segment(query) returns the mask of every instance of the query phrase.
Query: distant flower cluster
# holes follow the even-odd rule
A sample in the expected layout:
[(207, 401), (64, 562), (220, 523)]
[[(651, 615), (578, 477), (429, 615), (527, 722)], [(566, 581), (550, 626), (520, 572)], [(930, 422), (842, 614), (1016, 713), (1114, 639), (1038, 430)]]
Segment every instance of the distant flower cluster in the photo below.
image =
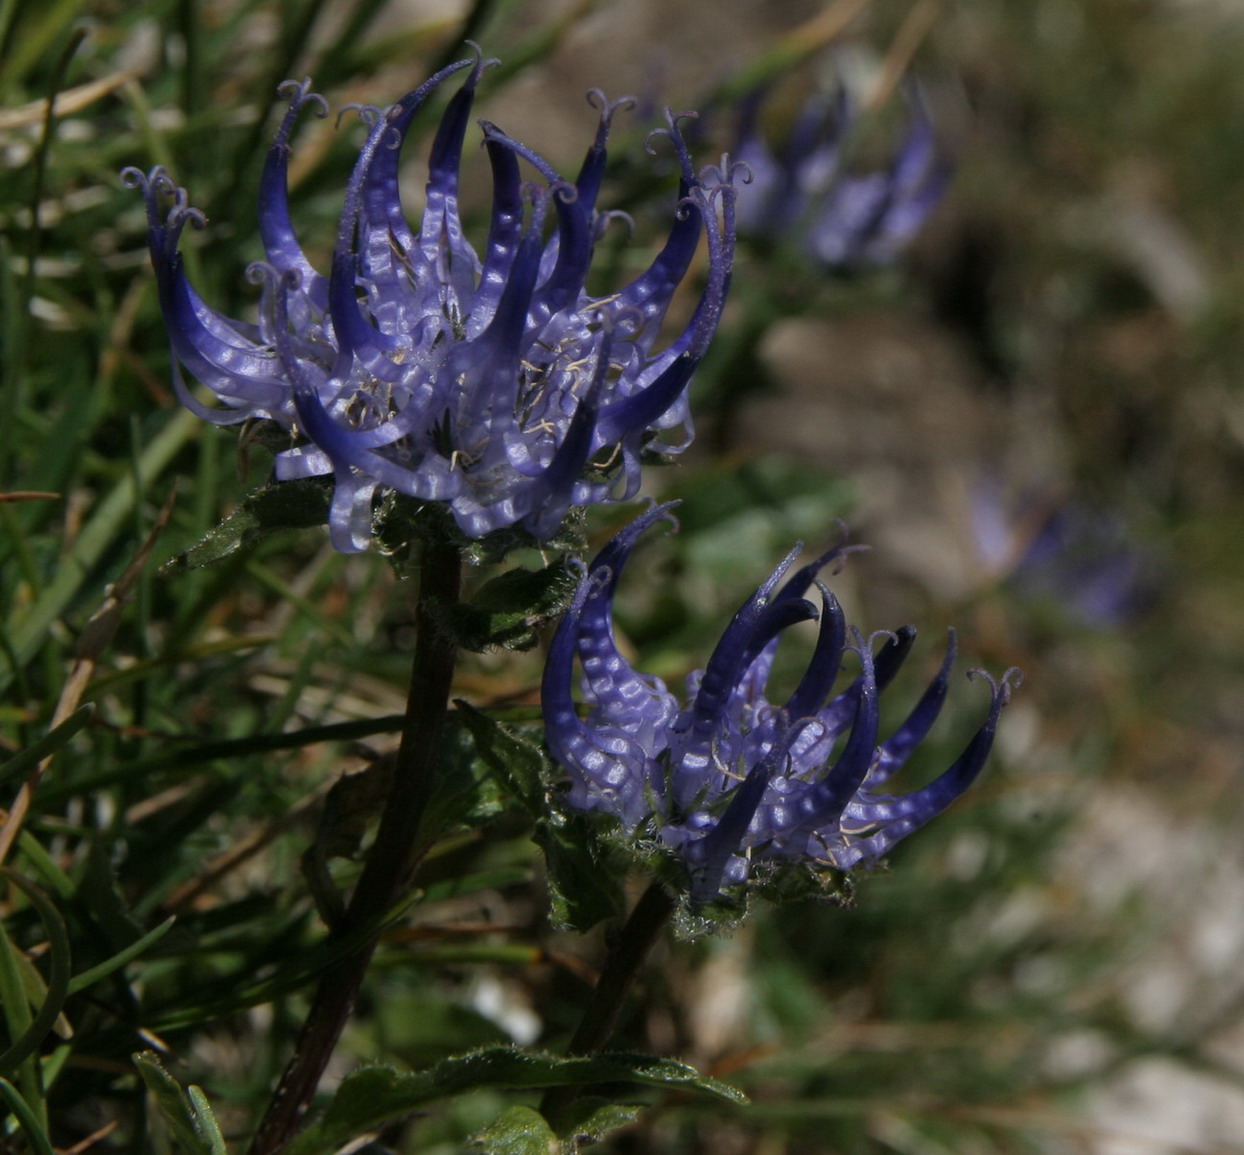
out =
[(1162, 561), (1153, 550), (1145, 547), (1120, 516), (1075, 501), (1007, 503), (998, 485), (982, 483), (973, 490), (971, 509), (975, 543), (981, 560), (994, 576), (1005, 579), (1012, 590), (1023, 598), (1056, 606), (1063, 615), (1091, 628), (1114, 629), (1133, 621), (1155, 602), (1162, 584)]
[[(926, 787), (901, 796), (878, 792), (928, 734), (946, 699), (955, 646), (952, 639), (941, 669), (904, 722), (886, 739), (880, 738), (879, 698), (909, 654), (916, 632), (909, 627), (887, 637), (880, 650), (847, 625), (841, 606), (816, 576), (839, 552), (834, 550), (787, 575), (799, 551), (793, 551), (735, 615), (704, 669), (690, 676), (685, 707), (659, 679), (635, 672), (619, 650), (613, 634), (612, 599), (624, 566), (640, 535), (671, 509), (660, 505), (639, 518), (607, 545), (586, 570), (573, 605), (555, 633), (543, 682), (546, 739), (554, 758), (570, 778), (569, 803), (576, 808), (610, 813), (628, 832), (655, 841), (685, 864), (692, 900), (705, 903), (783, 863), (823, 865), (843, 870), (874, 861), (957, 799), (979, 775), (991, 748), (998, 718), (1019, 678), (1013, 669), (991, 684), (991, 702), (986, 720), (955, 763)], [(808, 668), (789, 698), (779, 706), (766, 699), (766, 685), (780, 634), (797, 623), (819, 618), (819, 635)], [(861, 671), (844, 691), (831, 696), (846, 653), (854, 654)], [(580, 662), (587, 717), (581, 717), (572, 697), (574, 659)], [(804, 596), (815, 583), (820, 607)]]
[[(335, 485), (329, 524), (332, 542), (341, 551), (363, 551), (371, 541), (374, 498), (385, 489), (448, 507), (462, 533), (474, 538), (514, 525), (543, 541), (554, 534), (571, 506), (633, 498), (639, 486), (643, 452), (679, 453), (693, 436), (685, 389), (718, 323), (729, 281), (733, 246), (732, 191), (729, 172), (696, 173), (674, 117), (663, 131), (677, 152), (681, 172), (677, 207), (667, 241), (648, 268), (628, 284), (601, 298), (584, 289), (594, 247), (612, 215), (597, 210), (610, 122), (619, 105), (592, 93), (601, 124), (576, 179), (564, 181), (542, 157), (486, 122), (482, 129), (494, 187), (490, 231), (481, 256), (464, 236), (458, 205), (459, 166), (475, 88), (488, 62), (478, 59), (454, 63), (388, 109), (360, 109), (369, 130), (348, 185), (328, 275), (312, 267), (297, 240), (288, 212), (287, 171), (291, 132), (302, 108), (325, 114), (325, 102), (304, 83), (286, 85), (289, 107), (267, 156), (259, 193), (261, 234), (267, 258), (249, 270), (263, 290), (257, 325), (226, 318), (199, 298), (186, 275), (178, 244), (185, 224), (203, 225), (203, 217), (162, 168), (123, 174), (146, 194), (150, 249), (174, 356), (176, 389), (184, 405), (219, 425), (264, 417), (287, 427), (297, 444), (276, 456), (277, 479), (332, 475)], [(431, 150), (424, 214), (417, 233), (401, 213), (398, 183), (399, 148), (418, 110), (439, 84), (462, 70), (468, 77), (445, 111)], [(673, 295), (686, 277), (703, 233), (708, 235), (707, 284), (689, 322), (666, 346), (656, 346)], [(202, 405), (182, 379), (182, 367), (215, 393), (219, 406)], [(540, 183), (522, 181), (520, 160), (534, 168)]]
[(908, 93), (909, 128), (887, 168), (863, 174), (848, 170), (842, 159), (859, 114), (845, 87), (832, 96), (820, 92), (805, 103), (782, 147), (772, 147), (759, 126), (763, 94), (754, 94), (742, 103), (736, 156), (751, 169), (751, 181), (740, 186), (737, 207), (740, 233), (783, 240), (806, 255), (809, 262), (833, 270), (888, 264), (896, 259), (917, 234), (944, 195), (952, 168), (938, 148), (931, 120), (920, 96), (913, 89)]

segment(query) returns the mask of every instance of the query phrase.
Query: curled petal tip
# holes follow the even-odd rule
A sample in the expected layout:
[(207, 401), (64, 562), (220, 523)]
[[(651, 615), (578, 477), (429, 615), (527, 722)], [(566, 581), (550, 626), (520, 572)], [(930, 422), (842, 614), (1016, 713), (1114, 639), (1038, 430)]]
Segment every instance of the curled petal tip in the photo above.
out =
[[(472, 39), (467, 39), (463, 42), (475, 53), (474, 65), (468, 84), (472, 85), (476, 84), (485, 71), (491, 68), (499, 66), (502, 62), (499, 58), (486, 56), (480, 44)], [(463, 61), (463, 65), (471, 62)]]
[(312, 81), (309, 76), (300, 81), (291, 78), (283, 81), (277, 86), (277, 96), (290, 102), (291, 108), (298, 110), (310, 104), (316, 117), (322, 120), (329, 115), (329, 106), (325, 97), (318, 93), (312, 91)]
[(698, 119), (699, 113), (693, 110), (674, 111), (667, 107), (665, 111), (666, 126), (652, 130), (647, 134), (644, 144), (645, 151), (650, 155), (656, 155), (654, 141), (658, 138), (668, 139), (672, 142), (679, 160), (684, 180), (688, 183), (694, 183), (695, 177), (690, 155), (681, 126), (681, 121)]
[(1023, 671), (1018, 667), (1010, 667), (1003, 674), (999, 683), (999, 691), (1004, 700), (1004, 704), (1009, 702), (1011, 693), (1022, 686), (1024, 679)]
[(400, 113), (400, 106), (396, 105), (380, 106), (363, 102), (351, 102), (340, 106), (334, 124), (339, 128), (347, 114), (353, 112), (361, 123), (370, 130), (382, 121), (395, 118)]
[(150, 180), (148, 173), (136, 166), (126, 166), (120, 170), (119, 179), (123, 189), (145, 189), (149, 186)]
[(601, 113), (602, 126), (608, 128), (614, 115), (620, 111), (633, 110), (638, 104), (638, 99), (631, 95), (625, 95), (612, 101), (608, 99), (602, 89), (592, 88), (586, 92), (586, 98), (588, 105)]
[(245, 271), (246, 278), (249, 283), (257, 285), (267, 285), (284, 290), (296, 292), (303, 287), (303, 275), (301, 270), (295, 267), (280, 269), (266, 261), (256, 261), (248, 265)]
[[(754, 173), (750, 165), (744, 160), (732, 160), (728, 153), (723, 153), (718, 163), (706, 165), (700, 170), (699, 177), (700, 183), (708, 189), (717, 190), (733, 189), (736, 182), (751, 183)], [(726, 193), (718, 192), (718, 196), (727, 195)]]
[(1017, 667), (1009, 667), (999, 679), (988, 671), (979, 667), (973, 667), (967, 671), (967, 676), (970, 680), (983, 679), (989, 687), (993, 704), (991, 719), (996, 717), (1000, 710), (1009, 704), (1013, 691), (1023, 684), (1023, 671)]

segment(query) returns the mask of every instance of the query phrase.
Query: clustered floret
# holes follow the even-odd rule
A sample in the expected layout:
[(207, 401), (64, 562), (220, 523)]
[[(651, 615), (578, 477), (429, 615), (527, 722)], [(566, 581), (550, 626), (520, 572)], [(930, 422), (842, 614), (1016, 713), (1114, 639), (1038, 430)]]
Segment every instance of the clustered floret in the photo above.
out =
[[(942, 667), (904, 722), (884, 742), (879, 740), (879, 695), (895, 676), (911, 650), (915, 629), (898, 630), (873, 654), (874, 640), (848, 628), (841, 606), (816, 575), (842, 553), (834, 549), (786, 576), (799, 551), (795, 549), (737, 612), (703, 670), (690, 675), (685, 707), (658, 678), (636, 672), (620, 652), (613, 633), (612, 602), (619, 577), (640, 535), (672, 507), (656, 506), (620, 533), (585, 570), (572, 606), (555, 632), (542, 690), (548, 748), (570, 780), (567, 802), (574, 808), (609, 813), (628, 833), (655, 840), (686, 867), (692, 901), (705, 904), (780, 863), (811, 862), (843, 870), (873, 862), (956, 800), (979, 775), (992, 745), (998, 718), (1020, 676), (1014, 669), (990, 684), (991, 702), (986, 720), (951, 767), (924, 788), (898, 796), (879, 792), (929, 732), (945, 701), (955, 652), (953, 633)], [(788, 700), (777, 706), (765, 697), (766, 686), (780, 634), (792, 625), (819, 617), (819, 636), (806, 671)], [(860, 673), (842, 692), (830, 696), (848, 651), (859, 661)], [(585, 718), (572, 697), (574, 658), (581, 663)], [(821, 607), (803, 596), (815, 583)]]
[[(266, 258), (248, 271), (263, 290), (257, 325), (226, 318), (202, 301), (187, 278), (179, 245), (185, 225), (203, 226), (204, 218), (162, 168), (123, 174), (147, 199), (150, 250), (172, 347), (177, 395), (193, 412), (220, 425), (261, 417), (284, 425), (297, 442), (275, 458), (278, 480), (332, 475), (335, 487), (328, 526), (336, 549), (354, 553), (370, 544), (374, 498), (385, 489), (448, 507), (461, 532), (473, 539), (515, 525), (541, 541), (553, 536), (571, 506), (633, 498), (644, 452), (678, 453), (693, 436), (685, 388), (716, 327), (727, 290), (733, 249), (733, 193), (729, 165), (695, 173), (675, 115), (660, 132), (673, 142), (680, 168), (678, 203), (666, 243), (643, 274), (608, 296), (593, 296), (584, 288), (595, 244), (614, 215), (596, 210), (612, 117), (629, 100), (608, 103), (598, 91), (589, 95), (600, 116), (599, 129), (574, 182), (562, 179), (542, 157), (489, 123), (481, 121), (494, 189), (489, 236), (481, 257), (464, 235), (458, 207), (459, 166), (474, 93), (488, 62), (480, 58), (452, 64), (390, 108), (358, 110), (369, 130), (348, 184), (329, 274), (318, 273), (303, 253), (290, 220), (286, 183), (291, 132), (302, 108), (327, 109), (306, 81), (284, 87), (290, 104), (267, 156), (260, 188), (260, 227)], [(464, 70), (468, 79), (447, 106), (431, 149), (425, 207), (417, 233), (401, 211), (398, 183), (400, 147), (421, 105), (445, 79)], [(690, 320), (669, 344), (656, 348), (675, 291), (686, 278), (703, 232), (709, 246), (706, 284)], [(186, 386), (182, 366), (215, 394), (218, 405), (204, 405)], [(538, 183), (521, 180), (520, 159), (537, 171)]]
[(843, 154), (859, 114), (845, 87), (832, 96), (819, 92), (805, 103), (782, 149), (776, 152), (758, 126), (763, 93), (754, 93), (742, 105), (736, 158), (750, 170), (751, 179), (740, 186), (737, 209), (740, 232), (787, 242), (797, 248), (813, 264), (834, 271), (894, 262), (915, 237), (942, 198), (950, 179), (952, 168), (939, 149), (931, 119), (917, 90), (908, 90), (909, 125), (888, 166), (861, 174), (844, 165)]
[[(389, 492), (445, 507), (469, 539), (514, 528), (543, 543), (556, 534), (571, 507), (634, 498), (646, 456), (679, 453), (693, 437), (686, 387), (717, 326), (731, 277), (737, 192), (740, 222), (759, 228), (805, 226), (812, 255), (830, 265), (888, 260), (917, 229), (945, 186), (929, 123), (917, 101), (909, 136), (888, 171), (860, 177), (838, 172), (841, 132), (824, 134), (824, 109), (811, 107), (797, 126), (785, 164), (775, 160), (748, 117), (741, 148), (753, 182), (736, 189), (730, 160), (696, 173), (675, 114), (658, 133), (671, 140), (680, 169), (677, 205), (665, 244), (642, 274), (610, 295), (594, 296), (584, 287), (596, 243), (615, 214), (597, 210), (612, 118), (626, 103), (590, 93), (600, 126), (574, 181), (562, 179), (540, 154), (481, 121), (492, 184), (491, 226), (481, 254), (466, 240), (458, 207), (460, 161), (476, 88), (489, 62), (478, 56), (448, 66), (390, 108), (359, 108), (368, 132), (347, 186), (329, 273), (320, 273), (304, 254), (290, 220), (287, 174), (291, 135), (301, 110), (328, 111), (307, 81), (282, 87), (289, 105), (267, 156), (258, 196), (265, 259), (248, 270), (262, 292), (255, 324), (227, 318), (205, 303), (188, 281), (179, 244), (186, 225), (204, 226), (204, 217), (163, 168), (124, 171), (146, 199), (150, 252), (172, 347), (175, 389), (184, 405), (216, 425), (263, 419), (285, 428), (292, 442), (275, 457), (277, 480), (332, 476), (329, 536), (338, 550), (357, 553), (371, 544), (376, 500)], [(703, 670), (690, 676), (685, 706), (659, 680), (633, 670), (613, 637), (612, 602), (621, 573), (642, 532), (670, 513), (670, 505), (652, 508), (616, 537), (587, 568), (553, 640), (542, 684), (548, 749), (568, 778), (568, 805), (610, 815), (625, 831), (681, 863), (692, 903), (707, 904), (788, 867), (845, 870), (874, 861), (957, 799), (981, 772), (1018, 671), (991, 679), (988, 716), (955, 763), (927, 786), (900, 796), (880, 792), (929, 732), (946, 699), (955, 651), (953, 632), (940, 670), (901, 726), (881, 741), (878, 699), (912, 650), (913, 628), (864, 639), (817, 574), (844, 553), (834, 549), (792, 572), (796, 548), (738, 611)], [(398, 188), (400, 150), (417, 112), (439, 85), (462, 71), (466, 80), (448, 103), (431, 146), (424, 212), (417, 232), (403, 216)], [(819, 619), (814, 653), (796, 688), (780, 706), (765, 696), (775, 650), (785, 629)], [(657, 347), (672, 302), (705, 236), (708, 266), (699, 300), (677, 336)], [(859, 663), (859, 675), (834, 695), (846, 654)], [(205, 404), (187, 386), (184, 368), (215, 395)], [(573, 695), (575, 659), (582, 667), (583, 714)], [(522, 162), (538, 175), (524, 182)]]

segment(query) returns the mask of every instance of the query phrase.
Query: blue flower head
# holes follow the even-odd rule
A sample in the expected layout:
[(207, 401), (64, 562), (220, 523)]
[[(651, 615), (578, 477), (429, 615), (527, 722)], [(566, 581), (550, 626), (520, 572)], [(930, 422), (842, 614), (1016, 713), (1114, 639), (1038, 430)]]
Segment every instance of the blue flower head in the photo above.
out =
[(845, 169), (842, 156), (859, 114), (845, 87), (832, 97), (820, 93), (805, 104), (779, 157), (770, 146), (758, 125), (762, 94), (752, 94), (741, 106), (737, 158), (751, 170), (751, 180), (739, 187), (737, 204), (738, 228), (745, 234), (786, 240), (800, 249), (812, 263), (834, 270), (889, 264), (897, 259), (923, 226), (945, 192), (952, 168), (940, 153), (929, 114), (916, 88), (907, 89), (909, 124), (905, 136), (885, 169), (861, 174)]
[[(294, 121), (307, 105), (323, 116), (326, 103), (304, 83), (284, 86), (290, 104), (268, 153), (259, 189), (260, 229), (266, 257), (248, 271), (262, 291), (256, 324), (226, 318), (203, 301), (188, 281), (179, 249), (181, 232), (205, 220), (162, 168), (122, 174), (147, 200), (150, 250), (173, 354), (175, 387), (182, 402), (208, 421), (224, 425), (261, 417), (283, 425), (294, 442), (275, 458), (277, 479), (332, 476), (331, 539), (339, 551), (361, 551), (371, 540), (374, 500), (386, 490), (447, 507), (461, 532), (472, 539), (513, 526), (542, 541), (555, 534), (570, 506), (630, 498), (639, 486), (642, 455), (679, 452), (693, 436), (685, 388), (717, 325), (728, 284), (733, 245), (732, 190), (728, 171), (695, 172), (674, 115), (662, 131), (673, 143), (681, 169), (678, 203), (666, 244), (636, 280), (603, 297), (584, 289), (594, 245), (614, 214), (596, 210), (611, 119), (621, 104), (590, 93), (600, 126), (574, 181), (563, 180), (543, 158), (490, 123), (481, 122), (492, 182), (492, 210), (487, 243), (478, 254), (464, 234), (458, 204), (460, 161), (475, 89), (489, 62), (476, 58), (450, 65), (390, 108), (359, 110), (369, 130), (348, 183), (329, 273), (317, 272), (299, 245), (288, 212), (287, 167)], [(417, 232), (401, 212), (398, 184), (400, 147), (421, 105), (446, 78), (464, 71), (467, 80), (448, 104), (431, 147), (425, 209)], [(704, 232), (709, 246), (707, 282), (689, 323), (660, 349), (659, 332), (675, 291), (686, 277)], [(217, 404), (202, 404), (183, 381), (182, 367), (215, 393)], [(524, 182), (520, 161), (536, 172), (535, 182)]]
[[(816, 574), (842, 553), (836, 549), (789, 573), (799, 550), (794, 550), (737, 612), (703, 670), (691, 674), (685, 707), (657, 678), (637, 673), (619, 651), (613, 635), (611, 603), (621, 572), (640, 534), (671, 509), (660, 505), (642, 516), (616, 537), (586, 569), (572, 606), (555, 633), (542, 686), (546, 736), (552, 756), (569, 778), (569, 805), (612, 815), (624, 829), (682, 862), (692, 903), (710, 903), (751, 880), (763, 883), (789, 866), (819, 876), (826, 867), (842, 871), (875, 861), (963, 794), (982, 770), (1018, 670), (990, 682), (991, 705), (984, 723), (951, 767), (922, 789), (894, 796), (881, 790), (926, 736), (943, 706), (955, 653), (954, 637), (939, 672), (905, 720), (883, 741), (879, 732), (879, 695), (897, 674), (916, 636), (910, 627), (888, 636), (879, 651), (846, 623), (841, 607)], [(777, 706), (764, 694), (779, 635), (793, 624), (819, 618), (819, 634), (809, 666), (788, 700)], [(846, 652), (854, 653), (862, 670), (843, 692), (832, 694)], [(585, 717), (571, 696), (575, 657), (581, 663)], [(815, 585), (820, 607), (804, 596)]]

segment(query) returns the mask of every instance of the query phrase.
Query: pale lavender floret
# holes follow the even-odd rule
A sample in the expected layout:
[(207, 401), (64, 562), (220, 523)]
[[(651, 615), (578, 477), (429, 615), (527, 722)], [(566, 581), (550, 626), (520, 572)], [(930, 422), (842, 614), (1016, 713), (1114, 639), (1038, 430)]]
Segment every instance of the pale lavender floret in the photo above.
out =
[(803, 250), (812, 262), (834, 269), (892, 263), (915, 237), (944, 194), (951, 174), (950, 164), (940, 154), (931, 119), (916, 89), (908, 90), (909, 127), (890, 164), (883, 170), (858, 175), (844, 168), (841, 156), (857, 115), (845, 89), (832, 100), (820, 93), (806, 103), (792, 130), (780, 157), (771, 149), (757, 123), (761, 94), (752, 95), (742, 106), (737, 158), (751, 170), (752, 181), (739, 187), (736, 211), (741, 233), (785, 239)]
[[(613, 215), (596, 210), (611, 119), (628, 101), (608, 103), (598, 91), (589, 94), (600, 127), (574, 182), (562, 179), (537, 153), (481, 121), (494, 192), (489, 234), (481, 255), (465, 237), (458, 209), (459, 167), (475, 89), (489, 61), (474, 59), (450, 65), (391, 108), (358, 110), (369, 130), (348, 184), (328, 275), (320, 274), (303, 254), (288, 214), (287, 175), (290, 136), (301, 109), (325, 110), (307, 82), (282, 87), (290, 103), (267, 157), (260, 185), (260, 231), (266, 257), (249, 271), (261, 288), (258, 325), (232, 321), (208, 307), (189, 284), (178, 247), (182, 229), (204, 221), (163, 169), (122, 174), (146, 195), (151, 254), (173, 352), (175, 388), (184, 404), (217, 425), (266, 418), (287, 428), (297, 443), (275, 458), (280, 480), (331, 475), (336, 483), (328, 526), (337, 549), (362, 551), (370, 540), (374, 498), (385, 489), (448, 506), (460, 530), (472, 538), (515, 525), (544, 541), (556, 532), (570, 507), (634, 497), (645, 450), (679, 453), (693, 437), (685, 389), (720, 319), (733, 257), (733, 189), (729, 169), (695, 173), (675, 116), (661, 132), (673, 143), (681, 167), (676, 213), (665, 245), (644, 273), (614, 293), (594, 298), (583, 287), (596, 242)], [(417, 112), (441, 82), (463, 71), (467, 80), (449, 102), (431, 147), (424, 213), (417, 233), (401, 212), (398, 182), (399, 149)], [(672, 297), (687, 275), (703, 234), (708, 240), (708, 280), (691, 319), (666, 348), (655, 349)], [(186, 387), (183, 368), (215, 393), (217, 405), (204, 404)], [(520, 164), (533, 167), (538, 181), (524, 183)]]
[(1091, 627), (1120, 628), (1141, 615), (1153, 602), (1159, 585), (1160, 569), (1155, 553), (1140, 546), (1121, 518), (1070, 503), (1052, 512), (1016, 563), (1010, 580), (1018, 592), (1027, 597), (1057, 602), (1068, 615)]
[[(905, 720), (883, 741), (879, 733), (879, 695), (900, 670), (916, 634), (910, 627), (889, 635), (879, 650), (847, 624), (841, 606), (816, 575), (845, 551), (832, 550), (790, 574), (796, 549), (737, 612), (703, 670), (690, 675), (685, 707), (660, 680), (637, 673), (619, 652), (613, 635), (612, 600), (621, 572), (640, 535), (672, 510), (670, 504), (649, 510), (618, 535), (585, 570), (573, 603), (554, 635), (542, 687), (548, 750), (569, 778), (568, 803), (575, 808), (610, 813), (631, 833), (656, 837), (687, 869), (693, 902), (708, 902), (749, 879), (757, 865), (808, 862), (845, 870), (875, 861), (963, 794), (983, 769), (1002, 709), (1020, 677), (1014, 669), (990, 683), (991, 703), (986, 720), (952, 766), (923, 789), (898, 796), (880, 792), (929, 732), (945, 702), (955, 653), (953, 632), (943, 666)], [(817, 642), (805, 673), (785, 703), (771, 703), (764, 694), (777, 643), (786, 628), (806, 620), (820, 620)], [(846, 653), (853, 653), (862, 670), (845, 690), (832, 694)], [(572, 693), (575, 657), (581, 665), (582, 714)], [(815, 584), (819, 606), (804, 596)]]
[(974, 487), (971, 497), (972, 526), (979, 558), (992, 577), (1004, 578), (1012, 590), (1024, 598), (1047, 602), (1083, 625), (1104, 630), (1124, 626), (1150, 608), (1161, 589), (1163, 566), (1156, 552), (1142, 544), (1119, 514), (1088, 506), (1077, 500), (1054, 500), (1033, 492), (1021, 500), (1008, 500), (1000, 484), (989, 480)]
[(821, 92), (809, 99), (800, 111), (780, 156), (772, 149), (758, 122), (765, 94), (763, 90), (752, 93), (740, 103), (736, 159), (747, 166), (751, 176), (738, 190), (736, 210), (740, 233), (779, 236), (795, 229), (804, 222), (811, 204), (826, 194), (839, 170), (841, 149), (845, 139), (850, 106), (844, 89), (839, 89), (834, 99)]

